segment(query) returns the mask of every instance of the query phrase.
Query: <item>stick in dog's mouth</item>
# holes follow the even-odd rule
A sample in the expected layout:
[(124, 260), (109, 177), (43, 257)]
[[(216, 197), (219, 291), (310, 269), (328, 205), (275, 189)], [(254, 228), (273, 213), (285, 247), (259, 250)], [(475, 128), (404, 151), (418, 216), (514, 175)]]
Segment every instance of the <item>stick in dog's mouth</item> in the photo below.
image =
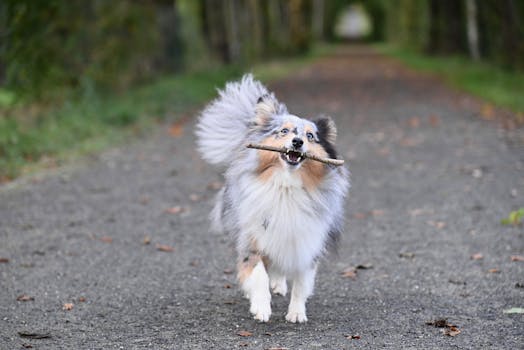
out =
[(310, 154), (306, 152), (301, 153), (283, 147), (283, 148), (257, 144), (250, 143), (245, 146), (248, 148), (257, 149), (276, 152), (282, 153), (286, 157), (288, 161), (298, 164), (301, 160), (305, 159), (309, 159), (324, 163), (329, 165), (340, 166), (344, 164), (344, 160), (341, 159), (323, 158)]

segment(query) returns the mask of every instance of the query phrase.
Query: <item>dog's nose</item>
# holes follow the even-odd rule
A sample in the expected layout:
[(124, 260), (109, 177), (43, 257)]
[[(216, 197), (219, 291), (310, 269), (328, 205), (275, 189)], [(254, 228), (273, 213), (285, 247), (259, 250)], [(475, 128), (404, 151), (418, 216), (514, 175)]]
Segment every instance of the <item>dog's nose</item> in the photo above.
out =
[(303, 143), (304, 143), (302, 139), (296, 137), (292, 139), (292, 143), (293, 147), (298, 149), (298, 148), (302, 147)]

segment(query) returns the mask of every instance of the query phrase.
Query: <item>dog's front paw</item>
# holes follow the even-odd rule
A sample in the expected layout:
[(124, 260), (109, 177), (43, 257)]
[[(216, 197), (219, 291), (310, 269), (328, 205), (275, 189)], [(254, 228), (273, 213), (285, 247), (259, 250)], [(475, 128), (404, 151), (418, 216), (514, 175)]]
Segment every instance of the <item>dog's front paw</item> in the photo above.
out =
[(286, 316), (286, 320), (289, 322), (294, 323), (302, 323), (307, 322), (307, 317), (305, 313), (306, 312), (295, 312), (289, 311)]
[(263, 301), (259, 301), (257, 302), (253, 302), (251, 303), (250, 312), (254, 315), (254, 319), (255, 319), (262, 322), (268, 322), (271, 314), (271, 309), (270, 302)]

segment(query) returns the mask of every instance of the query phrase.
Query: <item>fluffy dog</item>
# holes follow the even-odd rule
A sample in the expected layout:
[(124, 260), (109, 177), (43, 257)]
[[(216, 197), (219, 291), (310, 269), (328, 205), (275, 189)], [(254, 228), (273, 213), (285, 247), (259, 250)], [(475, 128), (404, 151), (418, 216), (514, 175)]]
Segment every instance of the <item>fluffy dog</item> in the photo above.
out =
[[(302, 157), (304, 152), (322, 157), (338, 158), (334, 146), (337, 134), (334, 122), (328, 117), (321, 117), (312, 121), (292, 115), (263, 85), (248, 74), (239, 81), (228, 83), (224, 90), (219, 91), (219, 97), (208, 105), (200, 115), (196, 131), (198, 147), (203, 158), (212, 164), (227, 166), (224, 186), (217, 195), (215, 206), (211, 214), (212, 226), (217, 231), (230, 233), (235, 237), (238, 256), (238, 280), (250, 303), (250, 311), (258, 321), (267, 322), (271, 314), (271, 290), (276, 294), (286, 295), (287, 291), (287, 280), (292, 281), (291, 297), (286, 320), (293, 323), (307, 321), (305, 302), (313, 292), (314, 280), (319, 260), (330, 248), (335, 246), (341, 233), (343, 221), (343, 203), (349, 187), (348, 172), (344, 167), (334, 167)], [(287, 148), (287, 153), (279, 153), (262, 150), (246, 149), (248, 142)]]

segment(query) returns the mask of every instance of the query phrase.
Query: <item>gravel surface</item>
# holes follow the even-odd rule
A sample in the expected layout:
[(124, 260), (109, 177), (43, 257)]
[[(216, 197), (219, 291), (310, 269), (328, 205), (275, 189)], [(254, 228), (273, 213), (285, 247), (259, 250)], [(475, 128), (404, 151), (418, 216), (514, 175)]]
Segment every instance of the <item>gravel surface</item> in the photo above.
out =
[[(524, 204), (524, 153), (523, 130), (502, 130), (494, 119), (504, 112), (443, 86), (436, 78), (411, 72), (400, 64), (366, 49), (343, 49), (270, 86), (295, 115), (312, 116), (322, 113), (333, 115), (339, 127), (338, 149), (352, 172), (352, 189), (347, 201), (347, 224), (339, 256), (324, 260), (318, 273), (315, 293), (308, 303), (308, 323), (297, 325), (284, 322), (288, 297), (273, 297), (273, 316), (268, 324), (259, 324), (249, 316), (248, 303), (236, 286), (234, 249), (229, 237), (209, 233), (207, 218), (217, 186), (222, 181), (221, 172), (200, 160), (194, 148), (193, 119), (177, 125), (171, 135), (166, 125), (147, 138), (62, 169), (16, 181), (0, 189), (0, 262), (0, 349), (141, 349), (267, 349), (271, 348), (314, 349), (386, 348), (391, 349), (523, 349), (524, 339), (524, 314), (503, 312), (524, 305), (524, 262), (511, 260), (511, 256), (524, 256), (524, 227), (502, 226), (500, 220)], [(443, 318), (456, 329), (425, 324)]]

